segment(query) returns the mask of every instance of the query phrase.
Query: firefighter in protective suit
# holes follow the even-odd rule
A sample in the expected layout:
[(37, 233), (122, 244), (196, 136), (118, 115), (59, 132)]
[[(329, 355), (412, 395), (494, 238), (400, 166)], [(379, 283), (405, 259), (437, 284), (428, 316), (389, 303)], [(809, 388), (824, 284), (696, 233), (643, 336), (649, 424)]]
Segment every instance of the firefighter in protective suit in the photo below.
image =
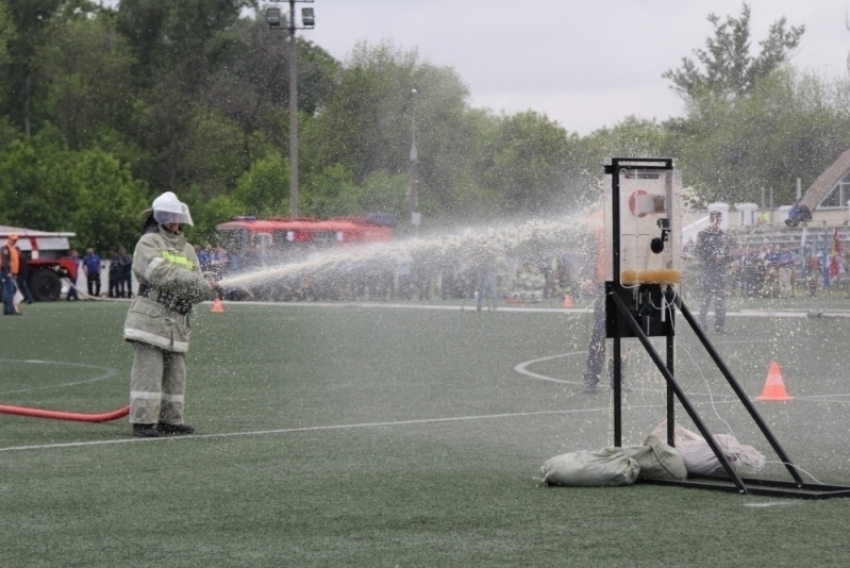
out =
[(124, 340), (133, 344), (134, 354), (130, 390), (130, 419), (135, 437), (154, 437), (164, 434), (191, 434), (195, 429), (183, 423), (185, 383), (185, 355), (189, 346), (190, 326), (189, 315), (194, 303), (213, 299), (217, 292), (216, 282), (203, 276), (196, 254), (180, 229), (181, 224), (193, 225), (188, 207), (171, 192), (167, 192), (153, 200), (152, 209), (144, 213), (145, 223), (142, 236), (135, 247), (132, 269), (139, 283), (139, 290), (129, 310), (124, 327)]

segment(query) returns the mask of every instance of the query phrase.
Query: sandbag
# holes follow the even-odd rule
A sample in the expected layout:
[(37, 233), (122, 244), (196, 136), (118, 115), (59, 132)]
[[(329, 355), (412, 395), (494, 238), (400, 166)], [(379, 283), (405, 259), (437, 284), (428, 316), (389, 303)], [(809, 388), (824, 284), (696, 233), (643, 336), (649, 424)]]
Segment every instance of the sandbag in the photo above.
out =
[(684, 481), (687, 477), (687, 471), (684, 459), (679, 451), (663, 442), (655, 435), (650, 435), (645, 441), (643, 446), (639, 446), (624, 448), (639, 465), (639, 479)]
[[(725, 471), (706, 440), (702, 436), (675, 423), (674, 428), (674, 446), (680, 453), (684, 461), (687, 472), (692, 474), (707, 475), (725, 474)], [(727, 434), (717, 434), (713, 436), (718, 446), (726, 457), (735, 472), (740, 465), (748, 466), (755, 470), (761, 470), (765, 464), (765, 456), (751, 446), (740, 444), (735, 437)], [(667, 422), (664, 418), (654, 430), (653, 435), (666, 438)]]
[(632, 458), (627, 450), (620, 448), (606, 448), (598, 451), (580, 451), (556, 456), (546, 461), (541, 469), (543, 476), (543, 482), (548, 485), (579, 486), (620, 486), (634, 483), (638, 476), (640, 468), (636, 460)]

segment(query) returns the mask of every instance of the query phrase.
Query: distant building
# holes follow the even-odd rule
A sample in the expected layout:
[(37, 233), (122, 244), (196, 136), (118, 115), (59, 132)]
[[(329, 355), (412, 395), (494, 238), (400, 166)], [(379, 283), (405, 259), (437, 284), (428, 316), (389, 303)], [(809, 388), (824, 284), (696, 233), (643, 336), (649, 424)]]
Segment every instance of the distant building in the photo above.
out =
[(847, 223), (850, 212), (848, 205), (850, 198), (850, 150), (847, 150), (811, 184), (802, 196), (802, 203), (810, 208), (813, 214), (813, 220), (810, 226), (820, 227), (824, 226), (831, 227), (841, 226)]

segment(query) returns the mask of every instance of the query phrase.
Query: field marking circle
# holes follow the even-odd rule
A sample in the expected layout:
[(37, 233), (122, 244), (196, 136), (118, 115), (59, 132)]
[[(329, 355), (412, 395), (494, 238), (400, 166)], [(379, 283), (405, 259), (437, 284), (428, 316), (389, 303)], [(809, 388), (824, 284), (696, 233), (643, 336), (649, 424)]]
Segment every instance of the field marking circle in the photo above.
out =
[(14, 359), (0, 358), (0, 362), (15, 363), (37, 364), (59, 366), (66, 366), (100, 370), (102, 374), (92, 378), (60, 384), (31, 387), (20, 389), (0, 391), (0, 395), (13, 394), (68, 387), (92, 383), (108, 379), (118, 375), (118, 370), (114, 368), (94, 365), (56, 361), (51, 361), (28, 359)]
[(577, 351), (539, 358), (523, 362), (515, 366), (514, 370), (518, 373), (540, 380), (551, 382), (581, 386), (583, 383), (575, 381), (569, 381), (538, 374), (527, 370), (528, 366), (533, 364), (558, 358), (567, 357), (575, 355), (585, 355), (588, 351)]
[[(562, 384), (583, 387), (583, 382), (555, 378), (530, 371), (528, 367), (534, 364), (555, 359), (579, 355), (586, 355), (587, 350), (563, 353), (537, 358), (519, 363), (514, 368), (515, 372), (537, 380)], [(794, 399), (802, 402), (817, 403), (850, 404), (850, 393), (833, 393), (828, 394), (801, 396), (795, 396)], [(734, 395), (717, 395), (710, 392), (689, 392), (688, 397), (709, 397), (714, 403), (726, 403), (738, 400)], [(665, 393), (666, 389), (635, 387), (631, 387), (636, 391), (644, 392)], [(753, 402), (756, 395), (747, 398)]]

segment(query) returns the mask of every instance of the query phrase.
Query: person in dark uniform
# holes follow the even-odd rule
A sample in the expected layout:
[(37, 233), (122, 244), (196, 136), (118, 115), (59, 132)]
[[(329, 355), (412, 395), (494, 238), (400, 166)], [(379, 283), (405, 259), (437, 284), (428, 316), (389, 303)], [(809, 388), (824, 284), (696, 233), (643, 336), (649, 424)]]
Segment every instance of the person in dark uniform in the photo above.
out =
[(29, 262), (32, 258), (32, 252), (28, 250), (24, 251), (19, 250), (19, 270), (17, 280), (18, 288), (27, 304), (31, 304), (34, 302), (34, 298), (28, 285), (28, 280), (30, 273)]
[[(586, 359), (586, 368), (583, 378), (584, 392), (588, 394), (598, 393), (598, 384), (605, 371), (606, 347), (606, 254), (604, 229), (603, 210), (600, 208), (590, 215), (590, 232), (587, 243), (587, 262), (585, 268), (587, 278), (584, 284), (584, 293), (594, 298), (593, 307), (593, 321)], [(631, 388), (626, 385), (625, 379), (626, 359), (621, 357), (621, 387), (623, 392), (632, 392)], [(607, 373), (610, 387), (614, 389), (614, 362), (611, 358), (608, 363)]]
[(714, 329), (717, 334), (730, 334), (725, 329), (725, 320), (726, 268), (729, 257), (729, 244), (725, 234), (719, 227), (722, 216), (720, 211), (710, 211), (710, 226), (698, 234), (695, 252), (702, 264), (702, 298), (698, 322), (704, 331), (707, 327), (707, 315), (710, 303), (714, 300)]
[(118, 260), (120, 268), (119, 275), (119, 292), (121, 298), (133, 298), (132, 283), (132, 266), (133, 258), (127, 252), (125, 248), (121, 247), (118, 252)]

